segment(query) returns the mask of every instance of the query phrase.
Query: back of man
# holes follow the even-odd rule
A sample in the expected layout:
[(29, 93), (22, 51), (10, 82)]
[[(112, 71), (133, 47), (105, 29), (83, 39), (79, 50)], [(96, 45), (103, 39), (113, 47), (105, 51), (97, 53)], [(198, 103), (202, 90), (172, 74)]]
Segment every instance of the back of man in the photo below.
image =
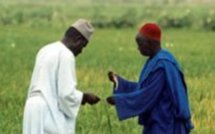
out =
[[(24, 126), (24, 133), (28, 134), (31, 133), (36, 133), (43, 130), (31, 130), (34, 132), (26, 132), (30, 130), (27, 128), (37, 128), (32, 126), (32, 127), (27, 125), (40, 124), (41, 128), (50, 133), (64, 133), (73, 134), (75, 129), (75, 119), (77, 114), (78, 108), (75, 112), (75, 115), (70, 114), (67, 110), (63, 111), (64, 109), (59, 110), (61, 105), (60, 101), (58, 102), (59, 97), (63, 97), (62, 89), (66, 90), (60, 82), (61, 81), (65, 81), (62, 83), (67, 84), (67, 81), (76, 86), (76, 82), (75, 69), (68, 73), (72, 76), (68, 76), (67, 80), (65, 76), (68, 74), (67, 70), (63, 70), (59, 68), (66, 68), (67, 66), (71, 66), (71, 69), (75, 67), (75, 60), (73, 54), (60, 42), (55, 42), (44, 47), (40, 50), (37, 56), (33, 74), (29, 90), (28, 96), (28, 100), (26, 104), (25, 113), (25, 119), (31, 119), (31, 117), (39, 118), (38, 122), (32, 123), (23, 123), (28, 126)], [(38, 107), (28, 114), (28, 105), (35, 105), (35, 102), (40, 107), (39, 111), (42, 113), (38, 114)], [(74, 97), (78, 98), (78, 102), (74, 102), (74, 105), (80, 105), (82, 98), (82, 92), (74, 91), (77, 92)], [(73, 116), (74, 121), (70, 119), (63, 115), (62, 111), (68, 113), (68, 116)], [(23, 120), (29, 122), (32, 120)], [(66, 71), (64, 73), (58, 71)], [(61, 60), (66, 61), (68, 62), (62, 62)], [(56, 84), (55, 81), (59, 81)], [(25, 131), (25, 127), (27, 130)], [(32, 108), (29, 109), (32, 110)], [(71, 90), (73, 89), (68, 89)]]
[(88, 21), (83, 19), (79, 19), (67, 29), (62, 40), (50, 44), (44, 47), (38, 52), (30, 86), (29, 89), (24, 112), (24, 117), (23, 134), (42, 134), (46, 133), (53, 134), (75, 134), (75, 128), (76, 118), (81, 104), (83, 105), (87, 103), (91, 105), (95, 104), (99, 102), (100, 98), (93, 94), (79, 91), (76, 87), (77, 84), (75, 68), (75, 57), (79, 55), (89, 42), (94, 30), (92, 26)]

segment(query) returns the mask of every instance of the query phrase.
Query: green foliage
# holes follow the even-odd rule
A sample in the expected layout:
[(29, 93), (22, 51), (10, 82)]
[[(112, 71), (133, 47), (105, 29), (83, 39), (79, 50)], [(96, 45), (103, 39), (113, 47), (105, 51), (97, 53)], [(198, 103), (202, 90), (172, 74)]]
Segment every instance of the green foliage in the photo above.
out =
[(129, 9), (131, 10), (128, 10), (118, 18), (113, 20), (113, 24), (115, 28), (127, 28), (136, 26), (136, 24), (138, 20), (137, 14), (134, 9)]
[[(50, 2), (47, 6), (35, 4), (0, 6), (0, 66), (0, 79), (1, 77), (0, 86), (0, 134), (19, 134), (22, 130), (22, 122), (24, 105), (37, 51), (45, 44), (61, 39), (65, 29), (77, 18), (84, 18), (91, 19), (94, 23), (98, 20), (104, 20), (96, 30), (91, 42), (81, 55), (77, 59), (77, 66), (78, 88), (82, 91), (93, 92), (100, 96), (102, 100), (98, 105), (92, 106), (81, 106), (77, 122), (76, 130), (77, 134), (139, 134), (142, 130), (142, 126), (137, 125), (137, 119), (135, 118), (120, 122), (117, 117), (115, 108), (106, 104), (105, 98), (112, 93), (112, 86), (107, 78), (107, 71), (112, 70), (126, 78), (136, 81), (146, 58), (141, 57), (138, 51), (134, 39), (138, 24), (147, 21), (158, 21), (159, 16), (162, 16), (165, 10), (167, 17), (172, 18), (175, 16), (180, 20), (181, 29), (164, 29), (162, 38), (163, 46), (168, 49), (176, 56), (182, 67), (187, 81), (189, 95), (192, 113), (192, 118), (195, 128), (191, 134), (215, 134), (215, 109), (214, 105), (215, 101), (214, 82), (215, 68), (214, 47), (211, 43), (215, 42), (215, 32), (201, 29), (214, 24), (211, 20), (207, 24), (201, 23), (209, 17), (213, 18), (214, 14), (209, 9), (209, 7), (191, 7), (187, 15), (187, 8), (177, 7), (144, 7), (141, 5), (137, 5), (129, 7), (109, 6), (82, 6), (66, 5), (53, 6)], [(200, 29), (186, 29), (189, 25), (179, 19), (181, 16), (191, 20), (191, 26), (196, 24)]]
[[(215, 17), (213, 7), (209, 8), (209, 12), (205, 12), (205, 6), (200, 10), (194, 7), (179, 7), (177, 8), (169, 6), (159, 7), (135, 5), (121, 7), (117, 6), (112, 7), (103, 5), (98, 5), (82, 7), (78, 7), (72, 6), (71, 8), (68, 6), (57, 7), (36, 5), (28, 5), (27, 8), (24, 4), (18, 7), (14, 6), (0, 6), (0, 25), (26, 25), (34, 27), (47, 26), (64, 26), (71, 21), (81, 17), (91, 19), (93, 25), (97, 28), (132, 28), (145, 21), (152, 21), (157, 22), (164, 28), (191, 28), (195, 27), (202, 28), (208, 30), (214, 30), (214, 25)], [(83, 8), (86, 10), (79, 10)]]
[(15, 24), (19, 24), (23, 22), (24, 18), (23, 17), (23, 13), (19, 11), (20, 12), (11, 12), (5, 11), (5, 12), (0, 14), (0, 24), (5, 25)]
[(190, 11), (186, 11), (186, 13), (181, 15), (182, 14), (176, 15), (171, 15), (166, 13), (162, 14), (160, 18), (159, 17), (158, 22), (162, 27), (167, 28), (179, 28), (190, 27), (192, 25), (192, 21), (193, 19), (191, 14)]
[[(31, 24), (33, 23), (41, 25), (42, 24), (42, 25), (51, 21), (52, 21), (52, 10), (51, 10), (48, 8), (42, 9), (44, 10), (38, 9), (31, 9), (31, 12), (20, 10), (14, 9), (16, 10), (11, 10), (11, 7), (7, 7), (1, 12), (0, 17), (0, 24), (3, 25), (10, 25), (17, 24), (17, 25), (25, 23), (26, 24)], [(43, 23), (41, 23), (42, 21)]]
[(92, 19), (92, 23), (95, 27), (102, 28), (111, 28), (109, 27), (116, 28), (130, 28), (136, 26), (138, 19), (137, 14), (134, 9), (129, 9), (131, 10), (128, 10), (123, 14), (121, 16), (117, 17), (108, 18), (104, 16), (98, 14), (98, 12), (95, 13), (95, 15), (93, 15)]
[(211, 11), (203, 17), (202, 22), (203, 29), (204, 28), (208, 30), (212, 30), (215, 31), (215, 13), (213, 9), (212, 11)]

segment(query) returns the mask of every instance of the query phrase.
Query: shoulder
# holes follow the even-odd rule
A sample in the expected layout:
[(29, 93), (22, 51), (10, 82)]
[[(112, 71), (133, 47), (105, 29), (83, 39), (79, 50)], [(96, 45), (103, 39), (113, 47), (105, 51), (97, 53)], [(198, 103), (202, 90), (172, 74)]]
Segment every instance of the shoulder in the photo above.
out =
[(178, 68), (180, 68), (180, 67), (177, 60), (174, 55), (169, 52), (168, 50), (162, 49), (161, 50), (156, 57), (157, 59), (157, 63), (158, 65), (167, 66), (174, 66)]
[(57, 41), (46, 45), (40, 49), (37, 55), (37, 59), (40, 59), (42, 61), (46, 61), (46, 63), (60, 60), (71, 61), (69, 62), (74, 61), (75, 61), (74, 55), (72, 53), (67, 47), (66, 49), (66, 46), (59, 41)]
[(153, 71), (162, 70), (166, 72), (166, 71), (171, 70), (180, 70), (180, 69), (177, 63), (175, 62), (173, 62), (167, 59), (160, 59), (156, 62), (156, 66), (155, 64)]
[(44, 55), (42, 54), (49, 55), (53, 55), (57, 53), (57, 52), (61, 50), (60, 47), (59, 42), (57, 41), (55, 42), (54, 42), (47, 44), (40, 49), (38, 53), (38, 55)]
[(177, 62), (176, 58), (174, 57), (172, 53), (171, 54), (168, 50), (164, 49), (161, 49), (157, 55), (156, 58), (159, 60), (168, 60), (169, 62), (173, 62), (173, 63)]
[(61, 61), (75, 62), (75, 57), (73, 53), (62, 43), (61, 42), (58, 44), (60, 48), (59, 57)]

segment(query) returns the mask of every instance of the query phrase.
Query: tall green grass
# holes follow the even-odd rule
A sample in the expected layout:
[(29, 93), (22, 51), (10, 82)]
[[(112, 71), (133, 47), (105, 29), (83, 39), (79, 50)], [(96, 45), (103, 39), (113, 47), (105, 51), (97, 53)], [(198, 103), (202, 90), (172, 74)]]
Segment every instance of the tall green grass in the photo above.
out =
[[(43, 46), (48, 43), (61, 39), (67, 26), (76, 19), (82, 17), (89, 19), (97, 12), (99, 12), (106, 17), (115, 17), (120, 16), (128, 10), (133, 9), (137, 10), (137, 14), (143, 12), (147, 16), (140, 22), (155, 20), (158, 12), (164, 9), (167, 13), (172, 12), (172, 7), (163, 8), (158, 6), (153, 9), (152, 7), (146, 7), (142, 9), (141, 5), (129, 7), (106, 6), (102, 9), (97, 6), (77, 6), (64, 5), (30, 4), (17, 6), (16, 4), (0, 5), (0, 15), (8, 18), (13, 23), (7, 24), (0, 24), (0, 79), (0, 134), (16, 134), (21, 133), (22, 127), (23, 109), (34, 63), (36, 52)], [(107, 71), (112, 70), (131, 80), (138, 80), (138, 76), (146, 58), (141, 56), (137, 50), (134, 38), (139, 24), (131, 28), (123, 28), (119, 29), (111, 28), (97, 29), (90, 43), (81, 55), (77, 57), (77, 66), (78, 88), (83, 91), (93, 92), (100, 96), (102, 100), (98, 105), (92, 106), (81, 106), (77, 121), (76, 134), (136, 134), (141, 133), (142, 127), (137, 125), (137, 119), (135, 118), (120, 122), (117, 118), (114, 107), (107, 105), (104, 99), (112, 94), (112, 86), (107, 77)], [(215, 108), (214, 104), (215, 100), (214, 84), (215, 68), (214, 43), (215, 32), (192, 28), (173, 29), (169, 29), (163, 29), (162, 45), (173, 53), (181, 64), (185, 74), (189, 90), (189, 95), (192, 113), (192, 117), (195, 127), (193, 134), (215, 134)], [(200, 15), (206, 7), (193, 7)], [(15, 17), (22, 18), (23, 15), (23, 23), (17, 23)], [(176, 10), (179, 12), (185, 9), (179, 6)], [(47, 19), (49, 15), (51, 16), (51, 20)]]
[[(136, 29), (123, 29), (119, 30), (113, 29), (105, 29), (101, 30), (97, 29), (92, 41), (89, 45), (77, 59), (77, 65), (78, 87), (80, 90), (93, 92), (101, 96), (102, 100), (97, 106), (82, 106), (77, 121), (77, 134), (84, 134), (88, 133), (105, 134), (115, 133), (119, 134), (130, 133), (140, 133), (142, 128), (137, 125), (136, 118), (121, 122), (118, 121), (114, 107), (108, 106), (105, 102), (105, 98), (111, 94), (112, 85), (109, 82), (106, 75), (108, 70), (112, 70), (132, 80), (137, 80), (139, 73), (146, 58), (139, 55), (134, 40)], [(0, 85), (0, 102), (1, 108), (0, 121), (0, 132), (6, 134), (12, 134), (21, 133), (22, 125), (22, 118), (25, 99), (34, 63), (35, 56), (40, 47), (50, 42), (61, 39), (64, 29), (63, 28), (27, 28), (23, 26), (8, 26), (1, 27), (0, 36), (0, 44), (1, 54), (0, 67), (1, 71), (0, 76), (1, 80)], [(215, 131), (214, 127), (215, 123), (214, 91), (215, 59), (213, 55), (213, 45), (215, 33), (203, 31), (187, 30), (166, 30), (163, 34), (163, 47), (167, 48), (173, 52), (180, 62), (185, 73), (189, 89), (190, 100), (193, 116), (193, 120), (195, 127), (193, 134), (199, 134), (204, 133), (209, 134), (213, 134)]]

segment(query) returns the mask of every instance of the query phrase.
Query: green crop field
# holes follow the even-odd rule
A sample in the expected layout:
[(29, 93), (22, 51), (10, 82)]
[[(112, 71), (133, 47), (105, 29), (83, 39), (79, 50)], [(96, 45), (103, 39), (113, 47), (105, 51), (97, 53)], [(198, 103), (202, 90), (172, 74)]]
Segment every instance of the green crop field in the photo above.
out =
[[(0, 1), (0, 101), (0, 134), (20, 134), (22, 131), (22, 122), (24, 105), (37, 51), (46, 44), (61, 39), (67, 26), (73, 22), (78, 18), (86, 18), (92, 21), (100, 19), (108, 20), (113, 20), (113, 23), (109, 21), (107, 26), (103, 25), (104, 27), (97, 28), (91, 42), (81, 55), (77, 57), (77, 65), (78, 89), (83, 91), (94, 92), (102, 98), (101, 102), (94, 106), (81, 106), (77, 120), (76, 133), (79, 134), (140, 134), (143, 128), (137, 125), (137, 117), (121, 122), (117, 119), (115, 108), (106, 104), (105, 100), (112, 92), (112, 86), (107, 77), (107, 71), (112, 70), (131, 80), (137, 80), (142, 67), (146, 58), (141, 56), (137, 50), (134, 38), (140, 24), (147, 21), (153, 21), (160, 22), (156, 19), (164, 13), (171, 16), (180, 15), (190, 11), (191, 22), (188, 24), (180, 21), (180, 29), (175, 25), (167, 25), (163, 29), (162, 45), (176, 56), (181, 65), (186, 77), (192, 114), (192, 120), (195, 126), (192, 134), (215, 134), (215, 77), (215, 58), (214, 54), (215, 42), (215, 32), (213, 29), (213, 15), (215, 14), (214, 5), (176, 6), (166, 6), (161, 5), (157, 6), (141, 6), (140, 4), (120, 5), (109, 4), (102, 6), (102, 2), (90, 5), (92, 1), (86, 0), (89, 4), (84, 4), (76, 1), (77, 6), (66, 0), (69, 4), (65, 4), (55, 1), (49, 4), (41, 1), (37, 3), (29, 0), (22, 0), (21, 4), (16, 1), (11, 0), (10, 2)], [(118, 27), (115, 22), (118, 17), (125, 21), (131, 17), (131, 19), (137, 19), (133, 26)], [(208, 17), (212, 20), (207, 21), (210, 27), (206, 27), (203, 20)], [(137, 16), (136, 17), (129, 15), (130, 11)], [(127, 15), (124, 20), (124, 15)]]

